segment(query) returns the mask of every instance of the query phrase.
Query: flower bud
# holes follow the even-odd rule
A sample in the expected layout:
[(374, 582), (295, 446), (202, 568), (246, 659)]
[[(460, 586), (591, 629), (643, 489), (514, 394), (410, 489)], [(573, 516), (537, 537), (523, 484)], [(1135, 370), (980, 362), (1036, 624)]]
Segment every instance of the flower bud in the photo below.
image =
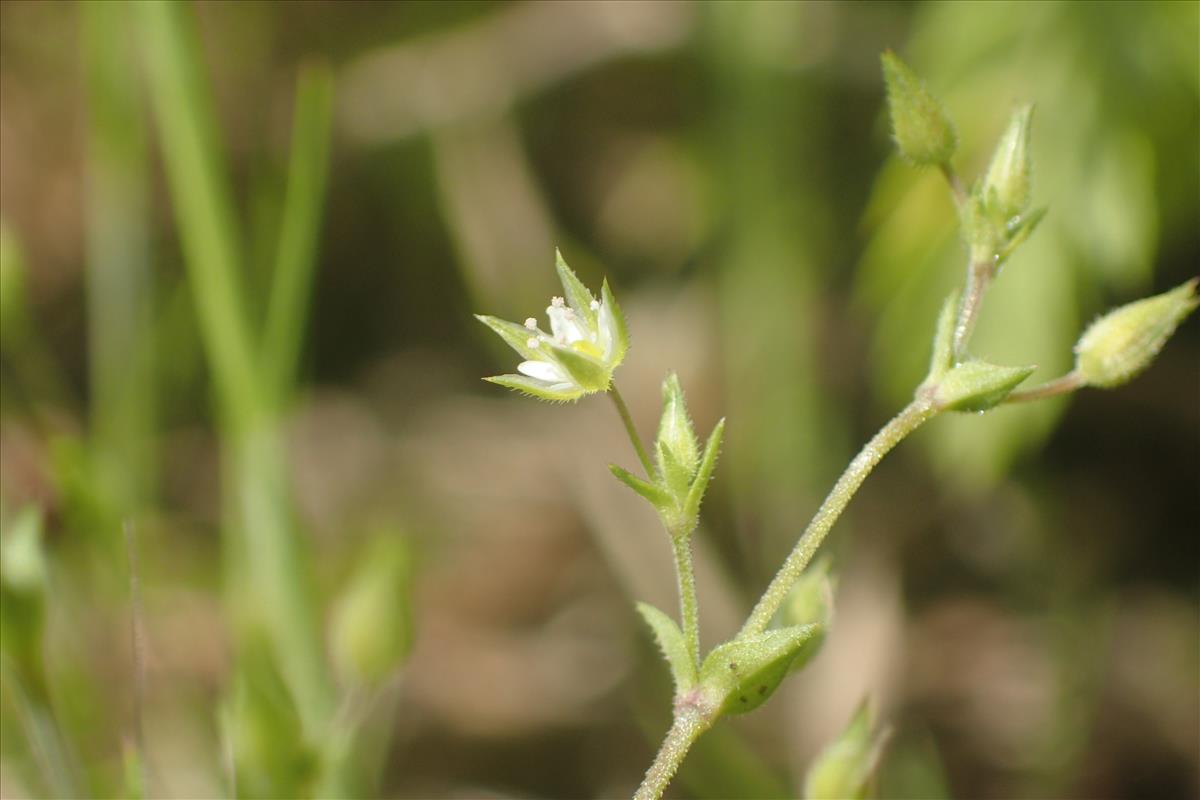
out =
[(872, 731), (871, 716), (868, 704), (864, 699), (844, 732), (820, 753), (810, 767), (806, 775), (804, 796), (809, 800), (843, 800), (865, 796), (869, 781), (878, 766), (887, 732), (876, 733)]
[(1031, 164), (1029, 140), (1033, 106), (1027, 105), (1014, 112), (1009, 125), (996, 148), (984, 180), (984, 198), (1002, 218), (1007, 219), (1020, 215), (1028, 206), (1031, 193)]
[(912, 71), (891, 52), (887, 50), (881, 58), (886, 85), (894, 139), (901, 156), (916, 165), (937, 165), (947, 163), (955, 152), (957, 145), (957, 136), (954, 125), (940, 104)]
[(344, 594), (338, 602), (334, 612), (331, 629), (332, 651), (340, 673), (349, 680), (359, 683), (372, 684), (383, 680), (406, 659), (412, 643), (412, 619), (410, 598), (411, 558), (406, 541), (392, 531), (379, 533), (368, 547)]
[(1035, 366), (1010, 367), (994, 365), (977, 359), (972, 359), (958, 364), (947, 372), (931, 386), (927, 385), (922, 388), (926, 391), (931, 391), (934, 404), (938, 409), (968, 412), (981, 412), (989, 410), (999, 404), (1022, 382), (1035, 370)]
[(663, 408), (656, 441), (656, 450), (658, 471), (667, 487), (677, 496), (685, 496), (698, 467), (700, 455), (699, 443), (687, 411), (684, 395), (676, 374), (670, 372), (663, 384)]
[(1128, 304), (1108, 313), (1094, 322), (1085, 332), (1076, 345), (1076, 370), (1090, 386), (1109, 388), (1125, 383), (1147, 368), (1176, 328), (1200, 303), (1196, 295), (1197, 279), (1193, 279), (1165, 293)]

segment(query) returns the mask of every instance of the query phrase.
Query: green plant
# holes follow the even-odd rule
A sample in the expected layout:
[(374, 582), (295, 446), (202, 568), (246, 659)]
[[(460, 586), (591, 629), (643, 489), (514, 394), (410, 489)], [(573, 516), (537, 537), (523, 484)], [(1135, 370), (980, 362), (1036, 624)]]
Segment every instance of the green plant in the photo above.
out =
[[(532, 317), (522, 325), (479, 316), (524, 358), (518, 373), (489, 380), (543, 399), (569, 401), (595, 392), (606, 392), (614, 402), (645, 473), (644, 477), (611, 465), (612, 474), (653, 505), (672, 544), (679, 586), (681, 627), (663, 612), (641, 602), (637, 605), (669, 663), (675, 685), (674, 722), (635, 797), (660, 798), (694, 741), (724, 715), (752, 711), (768, 699), (787, 674), (802, 667), (814, 655), (831, 617), (826, 567), (810, 568), (813, 556), (862, 483), (884, 456), (917, 428), (944, 412), (983, 413), (1003, 404), (1035, 401), (1088, 387), (1107, 388), (1121, 384), (1146, 368), (1180, 322), (1198, 305), (1195, 279), (1163, 294), (1119, 308), (1095, 322), (1078, 341), (1074, 370), (1029, 390), (1017, 390), (1035, 367), (995, 365), (970, 354), (970, 342), (987, 292), (1003, 265), (1035, 230), (1046, 210), (1031, 207), (1031, 106), (1016, 110), (982, 178), (967, 187), (951, 164), (958, 143), (954, 123), (916, 75), (890, 51), (882, 56), (894, 137), (901, 157), (919, 167), (936, 167), (945, 176), (958, 209), (963, 241), (968, 254), (964, 286), (947, 297), (937, 320), (928, 372), (908, 403), (850, 462), (736, 635), (701, 658), (691, 543), (703, 497), (713, 472), (725, 424), (719, 421), (702, 448), (691, 421), (678, 379), (670, 373), (663, 384), (663, 409), (654, 446), (647, 450), (612, 379), (628, 344), (624, 320), (607, 284), (597, 302), (559, 256), (557, 267), (566, 298), (555, 298), (547, 310), (552, 332), (542, 332)], [(825, 751), (811, 769), (807, 786), (809, 796), (862, 795), (880, 755), (882, 736), (872, 733), (864, 706), (840, 740)]]

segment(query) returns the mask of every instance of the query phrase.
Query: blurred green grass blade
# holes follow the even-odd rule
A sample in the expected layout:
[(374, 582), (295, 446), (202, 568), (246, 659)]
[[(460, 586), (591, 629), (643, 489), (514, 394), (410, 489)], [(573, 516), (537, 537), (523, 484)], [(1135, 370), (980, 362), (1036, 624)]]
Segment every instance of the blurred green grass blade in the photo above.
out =
[(270, 374), (276, 395), (281, 398), (287, 394), (295, 377), (318, 248), (323, 202), (327, 181), (332, 113), (333, 79), (329, 67), (320, 65), (306, 68), (300, 76), (296, 99), (287, 187), (264, 339), (263, 362)]
[(88, 333), (94, 474), (108, 505), (120, 514), (131, 511), (153, 491), (153, 437), (155, 398), (151, 330), (152, 289), (149, 260), (146, 140), (134, 64), (125, 42), (132, 22), (128, 6), (114, 3), (88, 3), (80, 5), (84, 51), (88, 114), (88, 145), (86, 205)]
[(169, 184), (196, 299), (203, 341), (209, 356), (221, 401), (234, 424), (247, 425), (259, 410), (261, 399), (242, 302), (240, 260), (232, 199), (218, 145), (217, 129), (210, 95), (201, 71), (197, 39), (187, 5), (168, 2), (144, 2), (133, 6), (140, 20), (147, 69)]

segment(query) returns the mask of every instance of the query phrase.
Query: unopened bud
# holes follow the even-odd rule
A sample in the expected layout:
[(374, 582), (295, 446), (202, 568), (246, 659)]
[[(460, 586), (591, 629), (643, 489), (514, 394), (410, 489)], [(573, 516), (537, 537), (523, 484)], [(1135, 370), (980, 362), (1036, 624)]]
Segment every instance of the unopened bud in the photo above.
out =
[(996, 213), (1007, 219), (1020, 215), (1028, 206), (1031, 193), (1030, 133), (1033, 105), (1026, 105), (1015, 112), (994, 153), (984, 181), (984, 199), (990, 205), (994, 205)]
[(820, 753), (810, 767), (806, 776), (804, 797), (810, 800), (841, 800), (864, 797), (869, 783), (878, 765), (887, 735), (886, 731), (877, 733), (872, 730), (870, 708), (864, 699), (844, 732)]
[(393, 531), (383, 531), (370, 544), (335, 609), (331, 627), (332, 650), (335, 662), (344, 677), (357, 683), (370, 684), (383, 680), (403, 663), (409, 652), (413, 637), (410, 595), (412, 573), (408, 543)]
[(891, 52), (887, 50), (881, 58), (886, 84), (893, 134), (900, 155), (916, 165), (937, 165), (947, 163), (957, 149), (957, 135), (954, 125), (939, 102), (912, 71)]
[(1125, 383), (1147, 368), (1177, 327), (1200, 303), (1196, 295), (1197, 279), (1193, 279), (1165, 293), (1128, 304), (1110, 312), (1097, 320), (1086, 330), (1076, 345), (1076, 370), (1091, 387), (1108, 388)]
[(666, 486), (679, 498), (685, 496), (699, 465), (700, 454), (699, 443), (687, 411), (684, 395), (676, 374), (670, 373), (663, 384), (663, 408), (656, 443), (656, 451), (659, 472)]

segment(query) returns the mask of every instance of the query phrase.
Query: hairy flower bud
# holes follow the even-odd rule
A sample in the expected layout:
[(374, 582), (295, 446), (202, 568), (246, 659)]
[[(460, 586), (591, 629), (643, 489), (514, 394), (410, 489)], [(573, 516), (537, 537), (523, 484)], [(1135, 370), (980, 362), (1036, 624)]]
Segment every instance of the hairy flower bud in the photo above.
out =
[(901, 156), (917, 165), (937, 165), (947, 163), (957, 149), (957, 135), (954, 125), (941, 105), (912, 71), (891, 52), (887, 51), (881, 57), (887, 92), (894, 139)]
[(1193, 279), (1165, 293), (1131, 303), (1116, 309), (1096, 320), (1083, 334), (1076, 345), (1076, 370), (1092, 387), (1109, 388), (1125, 383), (1147, 368), (1177, 327), (1200, 303), (1196, 295), (1197, 279)]
[(1018, 216), (1028, 207), (1031, 191), (1030, 129), (1033, 110), (1033, 105), (1026, 105), (1014, 112), (1009, 125), (996, 148), (984, 180), (984, 198), (1002, 218), (1007, 219)]

